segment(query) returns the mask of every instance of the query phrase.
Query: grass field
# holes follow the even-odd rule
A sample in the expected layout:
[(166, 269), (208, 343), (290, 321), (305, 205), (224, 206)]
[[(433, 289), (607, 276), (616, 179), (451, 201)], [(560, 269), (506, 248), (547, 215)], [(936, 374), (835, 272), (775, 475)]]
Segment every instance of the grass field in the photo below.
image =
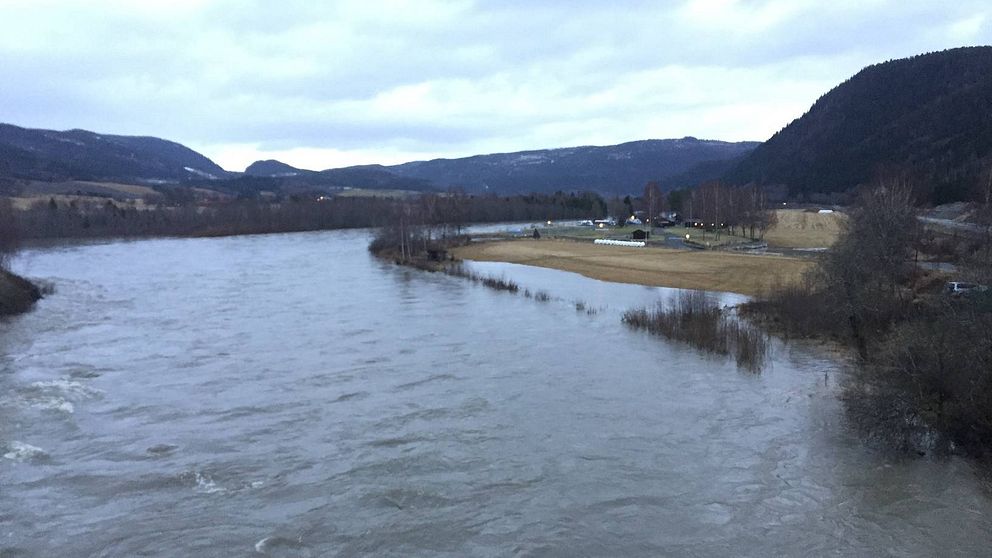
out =
[(847, 218), (845, 214), (836, 212), (828, 214), (811, 213), (800, 210), (786, 210), (776, 210), (778, 221), (776, 225), (766, 232), (764, 238), (771, 247), (790, 248), (812, 248), (829, 247), (835, 242)]
[(751, 255), (717, 251), (691, 251), (650, 247), (640, 248), (595, 245), (591, 242), (580, 242), (564, 240), (510, 240), (474, 244), (454, 249), (454, 254), (457, 258), (485, 261), (501, 261), (569, 271), (600, 280), (656, 286), (732, 292), (753, 296), (762, 294), (774, 286), (798, 280), (802, 273), (812, 264), (807, 260), (777, 256)]
[(161, 195), (150, 187), (141, 185), (109, 182), (81, 181), (47, 182), (32, 181), (25, 188), (22, 195), (26, 197), (36, 196), (63, 195), (75, 195), (81, 192), (85, 195), (90, 194), (95, 194), (99, 196), (109, 196), (123, 199), (132, 198), (148, 198), (157, 197)]
[(53, 199), (61, 206), (67, 206), (73, 202), (101, 206), (107, 203), (108, 201), (118, 207), (126, 207), (142, 210), (156, 207), (153, 205), (147, 204), (144, 199), (138, 198), (125, 201), (105, 197), (70, 195), (54, 194), (52, 195), (40, 195), (15, 197), (9, 198), (13, 207), (19, 210), (26, 210), (39, 205), (46, 205)]

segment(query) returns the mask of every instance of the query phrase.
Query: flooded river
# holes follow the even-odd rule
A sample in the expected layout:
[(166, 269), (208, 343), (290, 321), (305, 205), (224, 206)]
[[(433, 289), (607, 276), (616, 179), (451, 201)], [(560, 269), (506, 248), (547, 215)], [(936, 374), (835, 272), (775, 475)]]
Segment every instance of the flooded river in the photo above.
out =
[(867, 447), (849, 430), (836, 396), (840, 365), (808, 347), (775, 343), (770, 365), (759, 375), (737, 371), (735, 364), (623, 328), (620, 311), (670, 295), (671, 291), (597, 282), (566, 273), (499, 264), (476, 264), (487, 273), (503, 274), (552, 297), (548, 303), (495, 291), (456, 278), (402, 269), (370, 258), (365, 249), (367, 232), (354, 231), (206, 239), (165, 239), (28, 250), (14, 264), (18, 272), (54, 283), (56, 291), (29, 314), (0, 324), (0, 556), (987, 556), (992, 542), (992, 505), (968, 460), (911, 459)]

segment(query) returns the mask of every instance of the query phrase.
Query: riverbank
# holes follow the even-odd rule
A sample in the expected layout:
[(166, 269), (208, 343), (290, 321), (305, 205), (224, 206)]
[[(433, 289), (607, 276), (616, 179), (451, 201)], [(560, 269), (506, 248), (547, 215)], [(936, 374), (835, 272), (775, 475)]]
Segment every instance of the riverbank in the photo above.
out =
[(596, 245), (591, 242), (522, 239), (474, 243), (453, 249), (452, 253), (456, 258), (480, 261), (495, 261), (528, 265), (574, 272), (592, 278), (606, 281), (664, 287), (730, 292), (752, 296), (764, 294), (772, 287), (797, 281), (812, 264), (809, 260), (782, 256), (754, 255), (715, 251), (692, 251), (653, 247), (635, 248)]
[(7, 271), (0, 270), (0, 317), (23, 313), (30, 309), (36, 301), (40, 299), (42, 294), (39, 288), (28, 280)]

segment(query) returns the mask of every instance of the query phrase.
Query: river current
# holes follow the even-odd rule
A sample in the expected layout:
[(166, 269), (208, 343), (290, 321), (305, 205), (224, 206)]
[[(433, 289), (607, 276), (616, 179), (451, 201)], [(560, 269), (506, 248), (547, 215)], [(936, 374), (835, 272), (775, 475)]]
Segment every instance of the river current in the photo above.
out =
[(547, 291), (548, 302), (496, 291), (457, 278), (400, 268), (368, 256), (365, 230), (207, 239), (163, 239), (27, 249), (15, 262), (15, 271), (53, 284), (55, 291), (27, 315), (0, 322), (0, 556), (988, 556), (992, 537), (992, 502), (968, 460), (907, 457), (868, 446), (852, 433), (837, 395), (844, 368), (829, 355), (807, 346), (774, 342), (770, 363), (760, 375), (739, 371), (734, 364), (621, 326), (619, 312), (672, 295), (671, 290), (605, 283), (562, 272), (501, 264), (474, 264), (484, 273), (505, 275), (532, 291)]

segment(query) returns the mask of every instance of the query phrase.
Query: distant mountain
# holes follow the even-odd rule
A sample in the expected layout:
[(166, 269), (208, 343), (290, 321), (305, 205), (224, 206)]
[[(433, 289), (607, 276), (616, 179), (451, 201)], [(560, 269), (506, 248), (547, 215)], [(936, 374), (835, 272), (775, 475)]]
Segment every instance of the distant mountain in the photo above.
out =
[(318, 172), (298, 169), (277, 161), (266, 161), (260, 167), (250, 166), (245, 173), (225, 180), (189, 180), (186, 184), (210, 189), (238, 196), (249, 197), (257, 195), (261, 192), (271, 192), (285, 195), (319, 193), (336, 194), (349, 189), (375, 190), (431, 191), (435, 189), (432, 184), (425, 180), (400, 176), (375, 165), (326, 170)]
[(265, 191), (277, 194), (334, 193), (348, 189), (430, 191), (459, 187), (466, 191), (504, 194), (564, 191), (593, 191), (603, 194), (638, 194), (648, 181), (658, 181), (664, 186), (689, 186), (718, 177), (738, 159), (751, 152), (758, 143), (750, 142), (731, 143), (690, 138), (636, 141), (613, 146), (561, 148), (412, 162), (393, 166), (367, 165), (316, 171), (302, 170), (276, 160), (255, 161), (242, 173), (229, 173), (201, 154), (174, 142), (156, 138), (109, 135), (80, 130), (58, 131), (23, 128), (0, 123), (0, 179), (24, 179), (49, 182), (70, 181), (106, 181), (202, 187), (238, 196), (253, 196)]
[(164, 181), (178, 181), (194, 178), (214, 179), (228, 177), (227, 172), (208, 158), (178, 143), (156, 138), (99, 134), (83, 130), (59, 131), (23, 128), (7, 124), (0, 124), (0, 176), (42, 180), (80, 179), (85, 180)]
[(410, 190), (419, 191), (435, 189), (435, 185), (427, 180), (414, 177), (403, 176), (378, 165), (368, 165), (327, 170), (316, 173), (315, 177), (337, 186), (349, 186), (354, 188), (377, 189)]
[(787, 126), (758, 148), (724, 177), (731, 182), (786, 185), (792, 195), (843, 191), (872, 180), (878, 172), (899, 172), (910, 178), (935, 203), (963, 199), (992, 161), (992, 47), (969, 47), (933, 53), (882, 63), (868, 67), (820, 98), (807, 113)]
[(303, 174), (312, 174), (313, 171), (308, 171), (296, 168), (276, 160), (262, 160), (254, 162), (245, 169), (244, 174), (251, 176), (268, 177), (284, 177), (295, 176)]
[(732, 143), (687, 137), (680, 139), (635, 141), (618, 145), (600, 147), (592, 146), (539, 150), (474, 156), (463, 158), (412, 162), (382, 168), (401, 176), (426, 180), (443, 189), (459, 187), (472, 192), (520, 193), (566, 191), (595, 191), (605, 194), (627, 194), (640, 193), (647, 182), (655, 180), (666, 186), (687, 186), (718, 177), (727, 169), (714, 162), (733, 160), (749, 153), (759, 144), (755, 142)]

